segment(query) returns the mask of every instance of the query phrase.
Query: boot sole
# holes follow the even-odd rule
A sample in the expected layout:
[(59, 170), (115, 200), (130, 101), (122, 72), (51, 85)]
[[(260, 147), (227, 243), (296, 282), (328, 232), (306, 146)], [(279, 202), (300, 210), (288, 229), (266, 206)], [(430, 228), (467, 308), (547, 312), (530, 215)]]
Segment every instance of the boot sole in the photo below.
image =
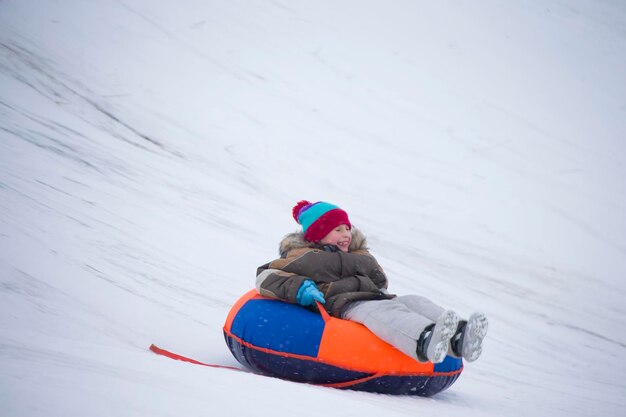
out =
[(488, 318), (482, 313), (473, 313), (470, 317), (467, 323), (463, 342), (462, 353), (463, 358), (468, 362), (472, 362), (478, 359), (482, 352), (483, 341), (488, 331)]
[(459, 320), (458, 316), (454, 311), (446, 310), (437, 321), (433, 330), (433, 334), (428, 346), (426, 354), (429, 361), (433, 363), (439, 363), (444, 360), (448, 352), (451, 338), (456, 331)]

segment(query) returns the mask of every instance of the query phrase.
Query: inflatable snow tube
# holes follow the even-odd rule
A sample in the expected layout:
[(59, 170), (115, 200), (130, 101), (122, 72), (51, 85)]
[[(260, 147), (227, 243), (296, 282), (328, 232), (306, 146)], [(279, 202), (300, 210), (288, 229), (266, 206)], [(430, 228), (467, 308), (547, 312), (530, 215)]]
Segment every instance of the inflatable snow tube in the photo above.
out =
[(234, 357), (242, 364), (258, 373), (283, 379), (333, 387), (389, 394), (431, 396), (448, 388), (457, 380), (463, 369), (462, 360), (449, 356), (440, 364), (417, 362), (375, 336), (363, 325), (329, 316), (326, 312), (321, 315), (297, 305), (263, 297), (252, 289), (238, 300), (229, 313), (224, 328), (225, 340)]

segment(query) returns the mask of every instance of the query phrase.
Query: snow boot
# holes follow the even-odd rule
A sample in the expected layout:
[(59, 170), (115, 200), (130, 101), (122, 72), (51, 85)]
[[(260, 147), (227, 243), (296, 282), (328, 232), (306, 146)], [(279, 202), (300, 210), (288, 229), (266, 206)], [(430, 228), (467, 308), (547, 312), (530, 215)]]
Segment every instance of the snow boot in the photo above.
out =
[(469, 321), (463, 321), (459, 322), (457, 330), (450, 342), (450, 349), (454, 356), (462, 357), (468, 362), (472, 362), (478, 359), (482, 352), (482, 344), (488, 330), (488, 318), (482, 313), (475, 313), (470, 316)]
[(433, 363), (441, 363), (445, 358), (450, 346), (450, 339), (454, 334), (458, 326), (459, 318), (457, 314), (451, 310), (447, 310), (438, 318), (436, 323), (429, 326), (422, 332), (417, 342), (417, 357), (420, 362), (425, 362), (429, 361)]

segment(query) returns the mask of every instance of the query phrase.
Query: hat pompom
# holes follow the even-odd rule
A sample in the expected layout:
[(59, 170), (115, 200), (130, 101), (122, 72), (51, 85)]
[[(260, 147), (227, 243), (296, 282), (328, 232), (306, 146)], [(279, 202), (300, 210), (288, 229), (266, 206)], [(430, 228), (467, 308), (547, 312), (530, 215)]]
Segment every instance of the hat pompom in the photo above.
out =
[(310, 202), (306, 200), (301, 200), (293, 207), (292, 212), (294, 220), (299, 223), (298, 218), (301, 210), (305, 207), (311, 205), (311, 202)]

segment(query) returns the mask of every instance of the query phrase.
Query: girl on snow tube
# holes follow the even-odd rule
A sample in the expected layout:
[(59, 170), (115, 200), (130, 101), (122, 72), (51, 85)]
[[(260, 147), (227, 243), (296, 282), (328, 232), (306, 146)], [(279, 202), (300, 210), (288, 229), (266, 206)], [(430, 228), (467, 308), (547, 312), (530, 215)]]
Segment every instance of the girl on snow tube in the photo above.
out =
[(463, 369), (461, 357), (473, 362), (480, 356), (488, 325), (485, 314), (475, 313), (467, 320), (460, 320), (454, 311), (446, 310), (424, 297), (412, 295), (398, 297), (387, 292), (387, 278), (379, 264), (367, 249), (365, 235), (353, 228), (345, 211), (330, 203), (301, 201), (293, 209), (293, 217), (303, 228), (302, 232), (288, 234), (280, 244), (280, 258), (258, 268), (256, 291), (251, 291), (239, 300), (229, 315), (224, 331), (229, 348), (240, 362), (260, 372), (292, 380), (371, 391), (404, 394), (431, 395), (447, 388), (457, 379)]

